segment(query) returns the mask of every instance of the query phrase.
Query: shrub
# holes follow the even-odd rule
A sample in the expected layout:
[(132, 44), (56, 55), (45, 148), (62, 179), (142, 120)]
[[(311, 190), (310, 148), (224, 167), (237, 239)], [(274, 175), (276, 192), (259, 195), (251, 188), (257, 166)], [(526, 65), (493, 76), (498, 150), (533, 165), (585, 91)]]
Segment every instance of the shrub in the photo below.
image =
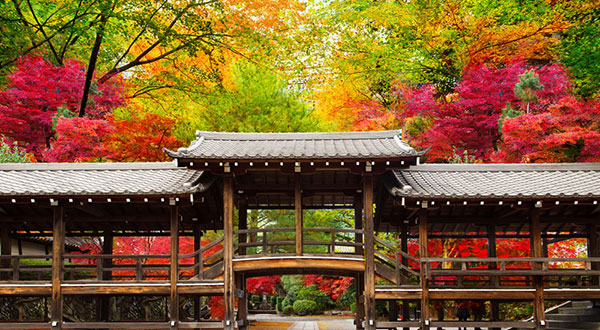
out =
[(307, 287), (300, 288), (297, 293), (297, 300), (309, 300), (315, 302), (317, 305), (317, 311), (321, 312), (331, 307), (335, 307), (335, 304), (327, 294), (319, 290), (317, 286), (314, 284)]
[(288, 306), (290, 305), (286, 306), (285, 306), (282, 311), (282, 314), (287, 316), (292, 315), (294, 311), (292, 306)]
[(296, 300), (293, 305), (293, 309), (294, 313), (301, 316), (308, 315), (316, 313), (318, 309), (317, 304), (316, 302), (309, 300)]

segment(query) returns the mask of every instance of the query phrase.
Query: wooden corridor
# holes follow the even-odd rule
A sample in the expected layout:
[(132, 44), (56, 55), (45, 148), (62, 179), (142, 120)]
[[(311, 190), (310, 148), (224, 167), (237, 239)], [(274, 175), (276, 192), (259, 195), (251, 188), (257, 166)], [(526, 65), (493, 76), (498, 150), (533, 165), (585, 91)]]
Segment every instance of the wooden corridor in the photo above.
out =
[[(258, 276), (290, 274), (342, 275), (356, 278), (356, 329), (415, 327), (426, 329), (457, 324), (437, 321), (431, 310), (435, 301), (472, 300), (490, 302), (490, 317), (485, 322), (462, 324), (466, 326), (535, 328), (545, 329), (544, 301), (549, 300), (600, 300), (600, 251), (598, 223), (600, 219), (600, 164), (472, 164), (418, 165), (423, 155), (402, 142), (400, 131), (380, 132), (326, 133), (228, 133), (200, 132), (190, 147), (168, 152), (174, 163), (82, 164), (38, 164), (0, 165), (0, 219), (0, 297), (41, 297), (47, 309), (37, 322), (13, 319), (0, 321), (0, 329), (196, 329), (200, 328), (247, 329), (247, 278)], [(116, 319), (112, 313), (111, 298), (157, 296), (165, 301), (164, 317), (160, 321)], [(429, 254), (433, 241), (463, 239), (485, 240), (487, 255), (482, 258), (440, 258)], [(167, 254), (113, 254), (116, 236), (152, 237), (169, 236), (171, 244)], [(304, 213), (316, 209), (344, 209), (354, 211), (353, 226), (340, 224), (339, 228), (314, 228), (304, 225)], [(293, 223), (286, 228), (277, 223), (258, 228), (252, 227), (247, 215), (253, 210), (293, 210)], [(571, 238), (586, 239), (586, 258), (554, 258), (548, 254), (548, 246)], [(86, 322), (75, 321), (65, 316), (65, 299), (73, 296), (90, 298), (96, 307)], [(12, 255), (11, 239), (51, 239), (53, 251), (36, 255)], [(532, 321), (524, 322), (501, 319), (498, 307), (502, 302), (527, 302), (533, 305)], [(528, 239), (531, 254), (518, 258), (498, 258), (497, 242), (502, 239)], [(225, 313), (224, 320), (204, 321), (201, 316), (201, 299), (207, 296), (223, 296)], [(102, 252), (83, 254), (66, 253), (64, 248), (67, 237), (97, 238)], [(192, 253), (179, 253), (179, 237), (191, 237), (194, 247)], [(389, 302), (390, 315), (376, 315), (376, 300)], [(202, 234), (214, 230), (220, 238), (202, 247)], [(417, 305), (421, 315), (411, 317), (396, 307)], [(192, 313), (184, 316), (182, 304), (191, 300)]]

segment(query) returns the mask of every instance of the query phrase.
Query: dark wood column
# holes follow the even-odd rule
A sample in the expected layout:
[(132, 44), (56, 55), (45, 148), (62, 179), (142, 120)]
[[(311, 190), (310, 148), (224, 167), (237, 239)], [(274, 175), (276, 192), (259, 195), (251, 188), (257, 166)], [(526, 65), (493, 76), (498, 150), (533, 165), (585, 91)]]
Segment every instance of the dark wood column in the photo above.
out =
[[(495, 225), (488, 225), (487, 229), (488, 239), (488, 258), (497, 258), (496, 237), (496, 230)], [(498, 301), (492, 300), (490, 302), (490, 319), (493, 321), (499, 321), (499, 305)], [(490, 276), (490, 284), (493, 288), (497, 288), (499, 285), (499, 276)], [(489, 263), (489, 269), (497, 269), (497, 263)], [(490, 330), (500, 330), (500, 328), (490, 328)]]
[[(422, 289), (421, 308), (421, 329), (425, 330), (429, 329), (430, 312), (429, 307), (429, 300), (428, 277), (426, 263), (422, 261), (420, 264), (420, 280)], [(427, 209), (421, 209), (418, 216), (419, 224), (419, 246), (420, 258), (423, 259), (428, 257), (428, 228)]]
[[(98, 321), (110, 321), (110, 296), (106, 295), (101, 296), (96, 299), (97, 304), (96, 308), (97, 316)], [(109, 255), (113, 255), (113, 246), (114, 238), (112, 229), (108, 225), (103, 233), (102, 254)], [(102, 260), (97, 262), (102, 262), (102, 269), (110, 269), (112, 266), (112, 259), (104, 258)], [(112, 271), (106, 271), (106, 270), (102, 272), (100, 279), (105, 280), (112, 280)]]
[(50, 311), (51, 317), (51, 325), (53, 330), (62, 329), (63, 297), (61, 287), (64, 275), (64, 257), (65, 233), (64, 210), (62, 207), (53, 207), (53, 223), (52, 276), (51, 307)]
[(240, 295), (238, 299), (238, 313), (237, 318), (238, 322), (237, 325), (240, 330), (244, 330), (248, 329), (248, 297), (247, 292), (246, 279), (244, 275), (241, 273), (236, 275), (236, 287), (239, 291)]
[[(600, 241), (596, 224), (589, 224), (587, 228), (588, 235), (587, 242), (587, 253), (588, 257), (600, 257), (599, 245)], [(591, 276), (591, 282), (592, 286), (597, 287), (600, 285), (600, 281), (598, 276)], [(595, 262), (591, 264), (591, 269), (595, 271), (600, 270), (600, 263)]]
[[(534, 258), (542, 258), (542, 240), (539, 209), (530, 209), (530, 226), (531, 248), (531, 256)], [(534, 308), (534, 321), (536, 325), (536, 329), (545, 329), (545, 312), (544, 303), (543, 280), (543, 276), (534, 276), (535, 293)], [(534, 269), (542, 269), (542, 265), (539, 263), (534, 263)]]
[[(406, 225), (402, 225), (401, 228), (401, 251), (404, 253), (408, 254), (408, 229)], [(408, 283), (408, 276), (409, 276), (408, 272), (404, 271), (402, 273), (400, 285), (407, 285)], [(402, 265), (406, 267), (408, 266), (408, 259), (403, 257), (402, 256), (401, 263)], [(404, 311), (406, 309), (403, 309), (403, 313)]]
[[(354, 211), (355, 229), (359, 230), (363, 230), (363, 211), (362, 196), (359, 195), (355, 197), (354, 206)], [(363, 246), (363, 235), (359, 233), (355, 233), (355, 242), (361, 245), (356, 247), (355, 252), (358, 255), (363, 255), (364, 251)]]
[(295, 226), (296, 230), (295, 233), (296, 251), (296, 255), (299, 256), (303, 254), (303, 234), (302, 230), (303, 226), (302, 205), (301, 175), (298, 172), (295, 176)]
[[(401, 225), (401, 251), (408, 254), (408, 229), (406, 225)], [(409, 304), (407, 300), (402, 300), (402, 311), (403, 321), (407, 321), (410, 317), (409, 310)], [(404, 276), (401, 276), (401, 285), (408, 285), (408, 272), (404, 272)], [(408, 259), (403, 257), (401, 261), (402, 265), (406, 267), (408, 266)], [(409, 328), (405, 327), (404, 330), (409, 330)]]
[(364, 329), (373, 330), (376, 328), (375, 292), (375, 278), (374, 255), (374, 233), (373, 210), (373, 178), (372, 174), (364, 174), (363, 177), (364, 219), (365, 235), (365, 262), (364, 285), (365, 317), (366, 324)]
[(355, 297), (356, 301), (355, 324), (357, 330), (360, 329), (364, 329), (362, 321), (363, 323), (365, 316), (364, 292), (364, 276), (357, 276), (355, 280), (356, 289), (356, 293)]
[[(238, 215), (238, 221), (239, 219), (238, 228), (241, 230), (248, 229), (247, 217), (248, 213), (247, 208), (247, 204), (246, 200), (242, 197), (240, 197)], [(238, 243), (247, 243), (247, 234), (243, 233), (238, 235)], [(238, 251), (239, 255), (246, 255), (246, 246), (239, 246)]]
[[(194, 251), (197, 251), (201, 249), (202, 232), (201, 232), (199, 224), (195, 223), (193, 228), (194, 242)], [(194, 295), (194, 317), (195, 321), (199, 322), (201, 321), (200, 316), (200, 310), (201, 308), (200, 303), (201, 299), (200, 295)], [(199, 254), (195, 256), (194, 261), (195, 264), (198, 264), (204, 261)], [(201, 267), (197, 267), (195, 271), (199, 279), (203, 279), (202, 278), (199, 273), (204, 269)]]
[(235, 288), (233, 269), (233, 250), (234, 246), (233, 235), (233, 179), (230, 175), (223, 177), (223, 203), (224, 213), (223, 217), (224, 223), (224, 253), (223, 257), (224, 275), (224, 302), (225, 306), (224, 329), (229, 330), (233, 330), (235, 326), (235, 321), (234, 306), (235, 298), (234, 294)]
[(170, 266), (170, 329), (179, 329), (179, 298), (177, 285), (179, 274), (178, 266), (179, 258), (178, 256), (179, 252), (179, 208), (176, 206), (171, 206), (170, 211), (170, 239), (171, 243)]
[[(11, 255), (12, 251), (12, 244), (10, 236), (11, 227), (7, 224), (2, 224), (0, 231), (0, 254), (4, 256)], [(11, 262), (9, 258), (0, 260), (0, 267), (5, 268), (10, 268)], [(9, 272), (4, 272), (0, 274), (0, 280), (9, 280), (11, 277)]]

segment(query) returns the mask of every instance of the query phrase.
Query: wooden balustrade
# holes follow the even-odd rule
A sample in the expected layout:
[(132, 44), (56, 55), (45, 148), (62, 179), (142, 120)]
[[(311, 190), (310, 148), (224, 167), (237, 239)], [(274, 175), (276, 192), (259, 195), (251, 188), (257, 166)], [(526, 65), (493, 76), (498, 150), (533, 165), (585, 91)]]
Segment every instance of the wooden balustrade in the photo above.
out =
[[(361, 251), (362, 242), (354, 242), (355, 234), (363, 234), (363, 230), (358, 229), (340, 228), (304, 228), (303, 232), (308, 234), (303, 236), (303, 250), (311, 250), (306, 248), (307, 246), (326, 247), (324, 254), (334, 255), (335, 254), (344, 254), (357, 255), (357, 251)], [(284, 233), (295, 233), (296, 228), (290, 227), (284, 228), (243, 229), (234, 231), (234, 235), (238, 238), (252, 236), (258, 237), (256, 241), (239, 241), (234, 244), (236, 248), (245, 248), (245, 251), (252, 252), (247, 248), (255, 248), (256, 253), (247, 253), (248, 255), (257, 254), (267, 255), (271, 254), (284, 255), (292, 255), (296, 244), (295, 235), (288, 234), (295, 239), (270, 239), (268, 235), (274, 235)], [(328, 233), (328, 240), (315, 239), (311, 239), (311, 236)], [(336, 251), (336, 247), (353, 247), (353, 251), (348, 252), (340, 251)]]

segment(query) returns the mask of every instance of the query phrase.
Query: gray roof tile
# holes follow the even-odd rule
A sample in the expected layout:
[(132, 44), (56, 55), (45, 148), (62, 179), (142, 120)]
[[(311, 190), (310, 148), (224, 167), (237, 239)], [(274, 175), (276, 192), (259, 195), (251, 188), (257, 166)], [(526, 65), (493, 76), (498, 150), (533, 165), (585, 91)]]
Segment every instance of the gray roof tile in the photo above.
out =
[(329, 133), (238, 133), (204, 132), (200, 131), (196, 133), (197, 139), (187, 148), (180, 148), (177, 152), (167, 151), (170, 156), (176, 158), (207, 160), (261, 160), (290, 159), (298, 160), (311, 159), (366, 159), (404, 157), (415, 157), (421, 155), (401, 139), (401, 131), (359, 132)]
[(84, 195), (88, 196), (101, 195), (173, 195), (204, 191), (212, 181), (202, 182), (201, 177), (203, 172), (179, 167), (173, 162), (166, 163), (42, 163), (0, 164), (0, 196), (69, 196)]
[(411, 167), (406, 170), (397, 170), (393, 172), (393, 176), (386, 181), (387, 188), (394, 195), (400, 197), (425, 198), (463, 198), (467, 199), (484, 198), (600, 198), (600, 163), (579, 163), (577, 164), (430, 164), (424, 164)]

